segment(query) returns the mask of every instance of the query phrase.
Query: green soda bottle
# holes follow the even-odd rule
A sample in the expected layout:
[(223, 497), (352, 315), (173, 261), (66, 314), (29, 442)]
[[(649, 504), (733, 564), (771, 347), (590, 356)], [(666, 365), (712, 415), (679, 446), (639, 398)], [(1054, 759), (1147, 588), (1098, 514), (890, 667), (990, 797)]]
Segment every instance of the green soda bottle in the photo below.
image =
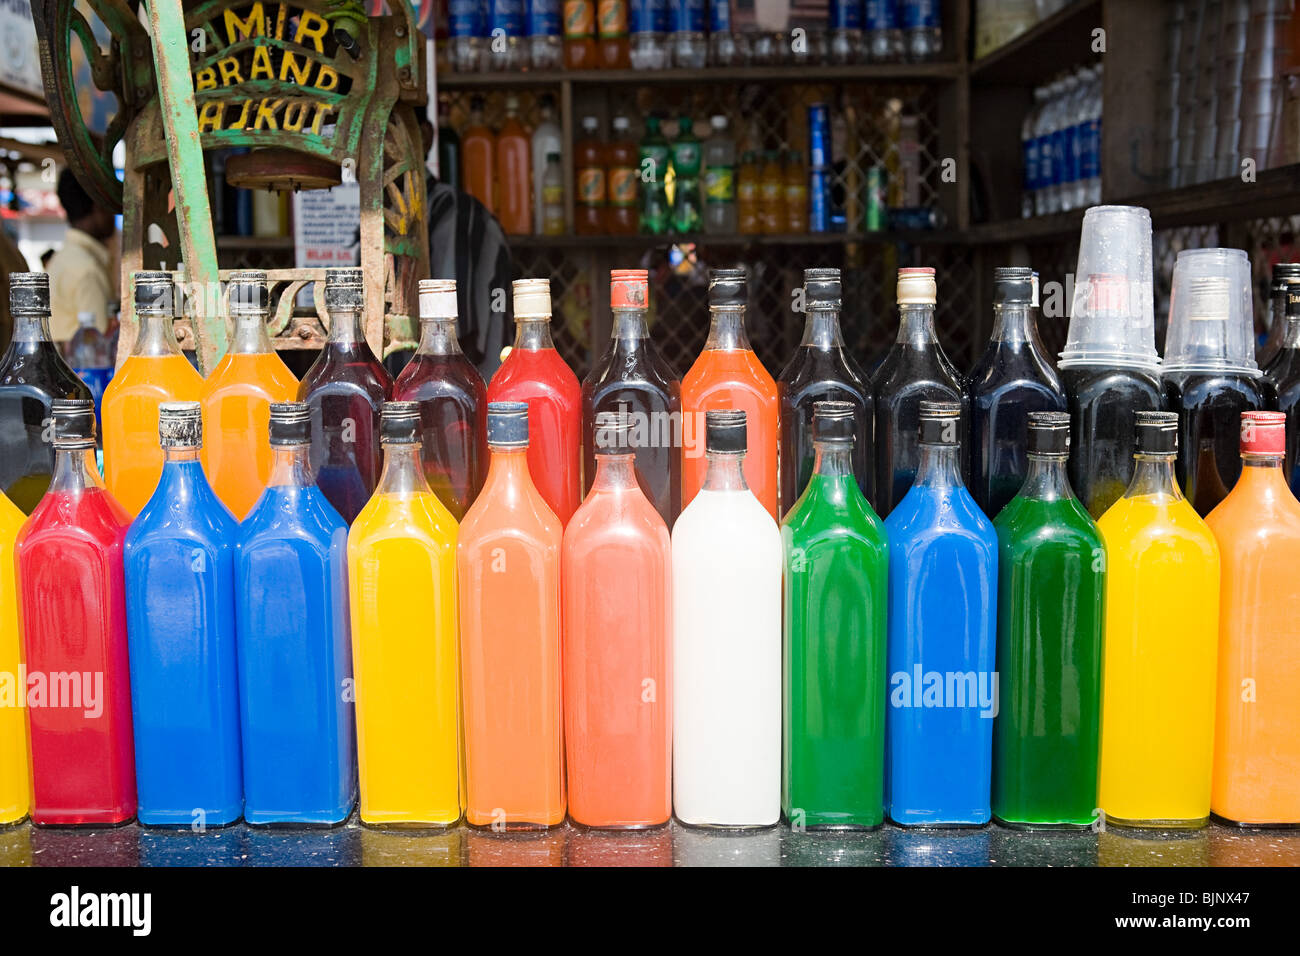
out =
[(671, 145), (671, 158), (675, 179), (672, 215), (672, 231), (680, 234), (700, 232), (702, 226), (702, 202), (700, 184), (702, 161), (701, 143), (693, 131), (693, 120), (688, 116), (684, 115), (679, 118), (679, 133)]
[(1067, 475), (1070, 417), (1064, 412), (1030, 412), (1028, 416), (1028, 473), (1022, 488), (993, 521), (1000, 541), (997, 654), (1000, 695), (993, 742), (992, 813), (998, 821), (1016, 828), (1084, 828), (1093, 822), (1097, 799), (1104, 591), (1106, 556), (1099, 529), (1072, 490)]
[(645, 118), (645, 133), (639, 145), (640, 204), (639, 228), (642, 233), (659, 235), (668, 232), (671, 215), (671, 209), (667, 198), (665, 182), (669, 166), (670, 147), (661, 131), (659, 117), (651, 115)]
[(825, 400), (814, 404), (812, 434), (816, 461), (809, 485), (787, 514), (781, 528), (784, 552), (783, 741), (782, 809), (795, 828), (874, 828), (883, 824), (886, 678), (888, 545), (885, 527), (859, 490), (853, 467), (853, 447), (858, 428), (852, 403)]

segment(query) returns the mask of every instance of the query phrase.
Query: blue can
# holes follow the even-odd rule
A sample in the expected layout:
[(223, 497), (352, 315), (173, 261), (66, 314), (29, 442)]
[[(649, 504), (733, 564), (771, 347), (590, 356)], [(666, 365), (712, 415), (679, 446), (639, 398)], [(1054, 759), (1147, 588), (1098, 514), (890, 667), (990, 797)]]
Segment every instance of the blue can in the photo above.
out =
[(489, 0), (489, 11), (488, 24), (490, 33), (496, 33), (499, 29), (506, 37), (522, 37), (524, 33), (524, 23), (525, 19), (524, 0)]
[(676, 33), (703, 33), (705, 29), (706, 15), (705, 0), (672, 0), (671, 17), (672, 30)]
[(529, 37), (546, 36), (561, 36), (561, 0), (527, 0), (527, 33)]
[(870, 31), (890, 30), (897, 29), (899, 20), (896, 5), (896, 0), (865, 0), (865, 9), (864, 13), (866, 29)]
[(932, 29), (940, 26), (940, 13), (938, 0), (902, 0), (901, 20), (903, 28), (908, 30), (919, 29)]
[(833, 206), (832, 197), (833, 171), (828, 168), (812, 168), (809, 174), (809, 231), (815, 233), (823, 233), (832, 231)]
[(449, 0), (449, 31), (451, 38), (487, 36), (487, 6), (485, 0)]
[(668, 0), (630, 0), (628, 10), (629, 34), (665, 34), (669, 32), (669, 15)]
[(709, 0), (709, 33), (731, 32), (731, 5), (730, 0)]
[(831, 166), (833, 162), (829, 110), (825, 103), (813, 103), (808, 108), (809, 146), (809, 165), (814, 168)]
[(862, 28), (862, 0), (831, 0), (829, 8), (829, 27), (833, 30), (857, 30)]

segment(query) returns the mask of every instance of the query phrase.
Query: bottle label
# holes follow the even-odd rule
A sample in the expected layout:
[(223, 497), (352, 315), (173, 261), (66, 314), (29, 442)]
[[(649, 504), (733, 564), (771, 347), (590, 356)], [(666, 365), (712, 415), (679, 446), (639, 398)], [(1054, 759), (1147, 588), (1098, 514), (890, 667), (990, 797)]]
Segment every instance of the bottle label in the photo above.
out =
[(867, 30), (872, 31), (890, 30), (897, 29), (898, 25), (896, 6), (896, 0), (865, 0), (865, 26)]
[(758, 187), (755, 180), (752, 176), (740, 177), (736, 189), (738, 201), (742, 203), (753, 203), (757, 201), (758, 195)]
[(542, 198), (544, 206), (553, 207), (562, 207), (564, 202), (564, 190), (562, 184), (552, 184), (548, 185), (544, 185), (542, 191)]
[(621, 207), (632, 207), (636, 205), (638, 172), (634, 167), (615, 167), (608, 170), (608, 201), (610, 205)]
[(605, 171), (600, 168), (591, 167), (578, 170), (577, 177), (577, 201), (582, 205), (594, 206), (603, 205), (606, 200), (606, 188)]
[(674, 169), (678, 176), (694, 176), (698, 174), (700, 161), (700, 154), (698, 144), (692, 143), (674, 144), (672, 148), (672, 156)]
[(1069, 181), (1065, 146), (1065, 130), (1058, 130), (1050, 134), (1050, 149), (1052, 153), (1052, 159), (1053, 185), (1060, 185)]
[(1054, 184), (1054, 171), (1053, 152), (1050, 141), (1050, 135), (1044, 135), (1038, 138), (1039, 169), (1038, 182), (1038, 188), (1047, 188)]
[(1032, 136), (1022, 143), (1023, 153), (1024, 188), (1031, 191), (1038, 189), (1039, 157), (1039, 142), (1037, 138)]
[(856, 0), (831, 0), (829, 10), (829, 25), (832, 30), (861, 30), (861, 3)]
[(731, 7), (730, 0), (709, 0), (709, 32), (714, 33), (731, 31)]
[(520, 37), (524, 35), (524, 0), (489, 0), (489, 24), (490, 32), (494, 33), (499, 30), (509, 37)]
[(939, 13), (937, 0), (902, 0), (902, 25), (904, 29), (934, 28), (939, 26)]
[(527, 11), (527, 28), (529, 36), (560, 36), (560, 0), (528, 0)]
[(669, 24), (668, 0), (629, 0), (628, 8), (629, 32), (633, 34), (645, 33), (664, 34), (668, 32)]
[(481, 37), (487, 34), (485, 13), (487, 8), (478, 0), (449, 0), (449, 32), (452, 37)]
[(595, 30), (595, 9), (593, 0), (564, 0), (564, 38), (579, 40), (593, 37)]
[(1081, 142), (1080, 149), (1080, 178), (1085, 179), (1093, 179), (1100, 176), (1100, 120), (1092, 119), (1081, 124), (1080, 135)]
[(626, 0), (598, 0), (598, 36), (603, 39), (618, 39), (628, 35), (628, 10)]
[(706, 169), (703, 179), (705, 201), (715, 203), (733, 203), (736, 199), (735, 167), (725, 166), (711, 166)]
[(1062, 182), (1069, 183), (1075, 182), (1079, 179), (1080, 157), (1079, 153), (1078, 128), (1074, 126), (1070, 126), (1061, 131), (1062, 143), (1062, 157), (1063, 163)]
[(672, 0), (671, 21), (673, 31), (679, 33), (702, 33), (705, 28), (705, 5), (704, 0)]

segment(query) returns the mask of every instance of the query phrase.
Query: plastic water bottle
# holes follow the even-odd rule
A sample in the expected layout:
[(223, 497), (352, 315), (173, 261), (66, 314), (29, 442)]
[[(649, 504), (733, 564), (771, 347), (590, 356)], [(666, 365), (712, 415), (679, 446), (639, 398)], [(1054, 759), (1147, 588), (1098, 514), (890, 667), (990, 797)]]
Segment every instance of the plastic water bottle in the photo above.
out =
[(1035, 122), (1035, 133), (1039, 143), (1038, 155), (1040, 164), (1035, 193), (1035, 215), (1043, 215), (1056, 211), (1055, 202), (1056, 198), (1055, 191), (1057, 173), (1051, 135), (1055, 116), (1056, 100), (1059, 93), (1059, 83), (1053, 82), (1046, 87), (1045, 102)]
[(1077, 76), (1071, 75), (1064, 78), (1059, 98), (1057, 127), (1054, 132), (1053, 147), (1056, 153), (1054, 163), (1059, 169), (1057, 188), (1057, 210), (1067, 211), (1075, 207), (1075, 189), (1078, 179), (1078, 155), (1076, 151), (1077, 119), (1076, 108), (1079, 83)]
[(1084, 106), (1080, 153), (1080, 180), (1083, 185), (1083, 206), (1092, 206), (1101, 204), (1101, 152), (1102, 88), (1101, 79), (1102, 67), (1099, 63), (1091, 72), (1092, 80), (1086, 87), (1086, 94), (1083, 99)]
[(92, 312), (85, 311), (78, 313), (79, 326), (68, 344), (68, 363), (90, 391), (95, 404), (96, 414), (98, 415), (104, 390), (112, 376), (113, 361), (108, 349), (107, 339), (96, 327), (96, 315)]
[(563, 63), (563, 46), (561, 34), (561, 0), (527, 0), (527, 27), (529, 64), (533, 70), (559, 70)]
[(938, 55), (942, 48), (942, 38), (940, 0), (901, 0), (901, 17), (907, 58), (913, 62), (929, 60)]
[(629, 5), (630, 62), (633, 69), (665, 69), (669, 64), (667, 37), (669, 19), (668, 0), (630, 0)]
[(451, 55), (453, 68), (457, 72), (477, 72), (484, 68), (484, 39), (487, 34), (486, 0), (449, 0), (449, 30), (451, 41)]
[(833, 64), (844, 65), (861, 62), (862, 52), (862, 0), (830, 0), (829, 11), (829, 59)]
[(1040, 161), (1039, 150), (1041, 144), (1035, 130), (1035, 125), (1046, 102), (1047, 90), (1043, 87), (1039, 87), (1034, 90), (1034, 104), (1026, 114), (1021, 130), (1023, 177), (1021, 213), (1023, 219), (1031, 217), (1035, 214), (1035, 200), (1039, 185)]
[(707, 47), (705, 35), (705, 0), (671, 0), (672, 44), (672, 61), (674, 66), (681, 68), (704, 68), (707, 60)]
[(903, 49), (903, 38), (898, 19), (897, 0), (864, 0), (864, 27), (866, 34), (866, 59), (871, 62), (894, 62), (902, 59)]
[(487, 53), (488, 69), (495, 71), (518, 71), (525, 65), (526, 57), (524, 41), (525, 23), (524, 0), (488, 0), (488, 24)]
[(746, 64), (749, 60), (749, 51), (747, 38), (744, 34), (734, 31), (731, 16), (731, 0), (709, 0), (708, 31), (709, 63), (716, 66), (736, 66)]
[(715, 235), (735, 235), (738, 231), (738, 213), (736, 201), (736, 156), (735, 143), (729, 134), (727, 116), (719, 114), (711, 117), (712, 134), (704, 145), (704, 232)]

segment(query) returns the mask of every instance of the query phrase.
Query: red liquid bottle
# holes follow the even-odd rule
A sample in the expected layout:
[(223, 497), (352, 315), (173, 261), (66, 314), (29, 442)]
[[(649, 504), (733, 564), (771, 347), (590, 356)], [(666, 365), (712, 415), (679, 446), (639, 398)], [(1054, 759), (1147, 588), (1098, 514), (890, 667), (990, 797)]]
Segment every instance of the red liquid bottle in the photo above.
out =
[(137, 810), (122, 547), (130, 516), (105, 489), (96, 467), (93, 404), (87, 400), (57, 400), (53, 403), (55, 464), (50, 487), (19, 535), (15, 551), (20, 617), (28, 679), (28, 714), (33, 777), (32, 821), (49, 825), (111, 825), (131, 820)]
[(419, 404), (422, 425), (421, 446), (422, 464), (430, 487), (459, 523), (483, 486), (488, 460), (486, 425), (487, 389), (479, 372), (460, 349), (457, 334), (458, 304), (455, 280), (433, 279), (419, 282), (421, 337), (418, 349), (393, 386), (393, 401), (411, 401)]
[(581, 389), (577, 378), (554, 347), (550, 331), (551, 305), (548, 279), (521, 279), (513, 282), (514, 310), (517, 332), (513, 348), (488, 385), (489, 402), (523, 401), (528, 404), (529, 429), (528, 466), (535, 486), (564, 525), (580, 503)]

